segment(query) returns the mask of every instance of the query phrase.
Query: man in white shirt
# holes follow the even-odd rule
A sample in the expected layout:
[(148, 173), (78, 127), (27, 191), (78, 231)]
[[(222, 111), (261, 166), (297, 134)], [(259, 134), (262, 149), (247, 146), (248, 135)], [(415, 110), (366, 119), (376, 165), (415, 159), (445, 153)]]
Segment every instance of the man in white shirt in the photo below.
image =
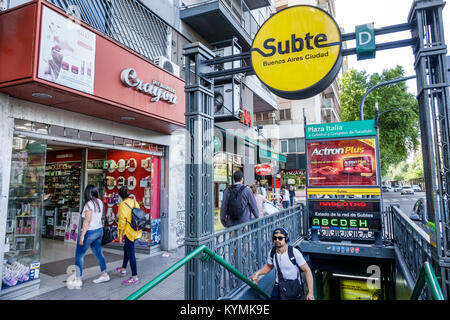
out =
[[(301, 276), (297, 266), (301, 269), (305, 274), (308, 291), (306, 298), (306, 300), (314, 300), (313, 288), (313, 278), (311, 270), (303, 257), (300, 251), (293, 247), (293, 253), (295, 258), (296, 266), (290, 259), (288, 252), (288, 248), (287, 241), (289, 241), (287, 231), (283, 228), (279, 227), (273, 231), (273, 239), (276, 250), (274, 256), (268, 255), (267, 263), (259, 270), (252, 275), (251, 280), (257, 284), (259, 276), (269, 273), (275, 266), (277, 271), (275, 284), (271, 296), (271, 300), (280, 300), (281, 298), (279, 285), (278, 272), (277, 268), (279, 267), (282, 275), (284, 279), (291, 280), (297, 279), (301, 282)], [(277, 259), (276, 263), (273, 259)]]

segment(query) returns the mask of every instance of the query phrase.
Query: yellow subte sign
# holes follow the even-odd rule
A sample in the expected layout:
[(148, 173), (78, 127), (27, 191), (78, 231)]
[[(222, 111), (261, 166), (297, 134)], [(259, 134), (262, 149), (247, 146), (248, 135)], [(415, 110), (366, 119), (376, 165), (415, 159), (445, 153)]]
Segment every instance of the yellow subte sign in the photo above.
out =
[(259, 30), (253, 41), (251, 57), (253, 67), (257, 76), (275, 94), (286, 99), (303, 99), (311, 97), (326, 89), (332, 82), (337, 75), (342, 64), (341, 47), (341, 34), (338, 26), (332, 17), (326, 12), (320, 8), (306, 5), (300, 5), (287, 8), (277, 13), (267, 20)]

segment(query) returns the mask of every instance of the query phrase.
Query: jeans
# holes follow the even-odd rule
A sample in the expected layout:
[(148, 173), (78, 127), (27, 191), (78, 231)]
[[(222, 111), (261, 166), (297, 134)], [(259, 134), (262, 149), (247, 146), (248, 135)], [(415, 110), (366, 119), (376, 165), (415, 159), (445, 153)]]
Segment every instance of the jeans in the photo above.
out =
[(77, 243), (75, 258), (75, 261), (77, 278), (81, 278), (82, 276), (84, 260), (84, 256), (89, 247), (90, 247), (99, 264), (101, 271), (101, 273), (105, 273), (107, 271), (106, 262), (105, 258), (102, 252), (101, 242), (103, 234), (103, 228), (92, 230), (88, 230), (85, 235), (84, 240), (84, 245), (82, 246), (79, 245), (79, 240)]
[(279, 286), (278, 284), (274, 284), (273, 289), (272, 291), (270, 300), (280, 300)]
[(283, 201), (282, 204), (283, 208), (285, 209), (289, 207), (289, 201)]
[(122, 267), (124, 270), (127, 266), (128, 262), (130, 262), (131, 272), (132, 270), (132, 276), (137, 276), (137, 268), (135, 254), (135, 242), (128, 239), (127, 236), (124, 236), (125, 241), (124, 246), (124, 255)]
[(290, 197), (290, 206), (292, 207), (294, 204), (294, 197)]

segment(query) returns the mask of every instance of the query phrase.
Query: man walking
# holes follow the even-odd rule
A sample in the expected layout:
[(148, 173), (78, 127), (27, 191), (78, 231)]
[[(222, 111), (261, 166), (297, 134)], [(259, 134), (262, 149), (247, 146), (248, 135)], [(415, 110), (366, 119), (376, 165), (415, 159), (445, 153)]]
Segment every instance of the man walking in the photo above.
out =
[(273, 232), (273, 237), (274, 247), (269, 253), (267, 261), (265, 265), (251, 276), (251, 280), (257, 284), (260, 275), (264, 275), (270, 272), (275, 265), (276, 271), (276, 279), (271, 296), (272, 300), (296, 299), (301, 300), (305, 299), (304, 287), (299, 268), (305, 273), (308, 292), (305, 300), (314, 300), (313, 287), (313, 278), (312, 273), (301, 252), (297, 249), (286, 244), (289, 240), (287, 231), (283, 227), (278, 227)]
[(250, 221), (252, 213), (255, 218), (259, 218), (259, 214), (255, 198), (251, 189), (243, 184), (244, 180), (242, 171), (238, 170), (233, 175), (233, 179), (235, 183), (224, 191), (222, 205), (221, 204), (220, 216), (222, 224), (226, 227), (230, 227)]

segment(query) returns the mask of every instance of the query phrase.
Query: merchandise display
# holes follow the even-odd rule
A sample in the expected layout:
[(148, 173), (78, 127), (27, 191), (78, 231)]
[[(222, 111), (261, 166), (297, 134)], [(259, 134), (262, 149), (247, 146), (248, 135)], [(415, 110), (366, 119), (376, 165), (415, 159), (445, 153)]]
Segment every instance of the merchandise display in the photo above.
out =
[[(59, 240), (74, 246), (77, 242), (82, 223), (80, 203), (84, 186), (90, 184), (97, 186), (100, 198), (104, 204), (104, 226), (109, 226), (116, 238), (111, 245), (116, 248), (121, 246), (117, 238), (118, 208), (121, 201), (118, 192), (121, 186), (127, 186), (131, 192), (130, 197), (136, 200), (149, 218), (152, 216), (152, 224), (142, 231), (142, 237), (136, 241), (136, 248), (142, 252), (149, 252), (150, 247), (160, 243), (160, 207), (159, 202), (160, 194), (160, 158), (137, 153), (112, 150), (65, 148), (54, 151), (48, 151), (46, 143), (33, 142), (20, 138), (26, 142), (19, 144), (13, 151), (7, 216), (2, 278), (2, 288), (8, 288), (39, 278), (39, 272), (43, 247), (42, 242), (45, 237), (46, 241)], [(87, 155), (86, 166), (82, 166), (83, 152)]]
[[(81, 162), (64, 162), (60, 163), (46, 163), (45, 189), (46, 199), (44, 203), (44, 214), (42, 228), (42, 235), (47, 238), (60, 240), (64, 240), (67, 223), (67, 212), (70, 210), (78, 211), (80, 202), (81, 170)], [(87, 166), (103, 167), (103, 163), (99, 161), (89, 161)]]
[(38, 277), (39, 273), (35, 271), (35, 268), (31, 268), (31, 263), (39, 260), (40, 228), (41, 215), (43, 203), (45, 172), (45, 155), (46, 147), (45, 143), (14, 137), (15, 141), (13, 148), (11, 163), (11, 170), (7, 217), (6, 218), (6, 242), (8, 246), (4, 254), (2, 274), (2, 288), (6, 288), (23, 283)]
[[(159, 178), (154, 180), (155, 164), (159, 164), (159, 158), (137, 153), (114, 151), (108, 151), (106, 163), (117, 163), (117, 171), (113, 172), (108, 170), (109, 174), (105, 177), (105, 183), (108, 189), (103, 198), (107, 212), (104, 226), (108, 226), (117, 228), (118, 216), (118, 191), (123, 186), (127, 186), (131, 192), (131, 198), (135, 198), (147, 215), (152, 215), (152, 226), (143, 230), (143, 237), (136, 242), (137, 247), (148, 247), (160, 243), (159, 228), (159, 203), (151, 203), (152, 193), (159, 191)], [(117, 244), (118, 239), (114, 239), (113, 244)], [(156, 200), (160, 198), (155, 196)]]

